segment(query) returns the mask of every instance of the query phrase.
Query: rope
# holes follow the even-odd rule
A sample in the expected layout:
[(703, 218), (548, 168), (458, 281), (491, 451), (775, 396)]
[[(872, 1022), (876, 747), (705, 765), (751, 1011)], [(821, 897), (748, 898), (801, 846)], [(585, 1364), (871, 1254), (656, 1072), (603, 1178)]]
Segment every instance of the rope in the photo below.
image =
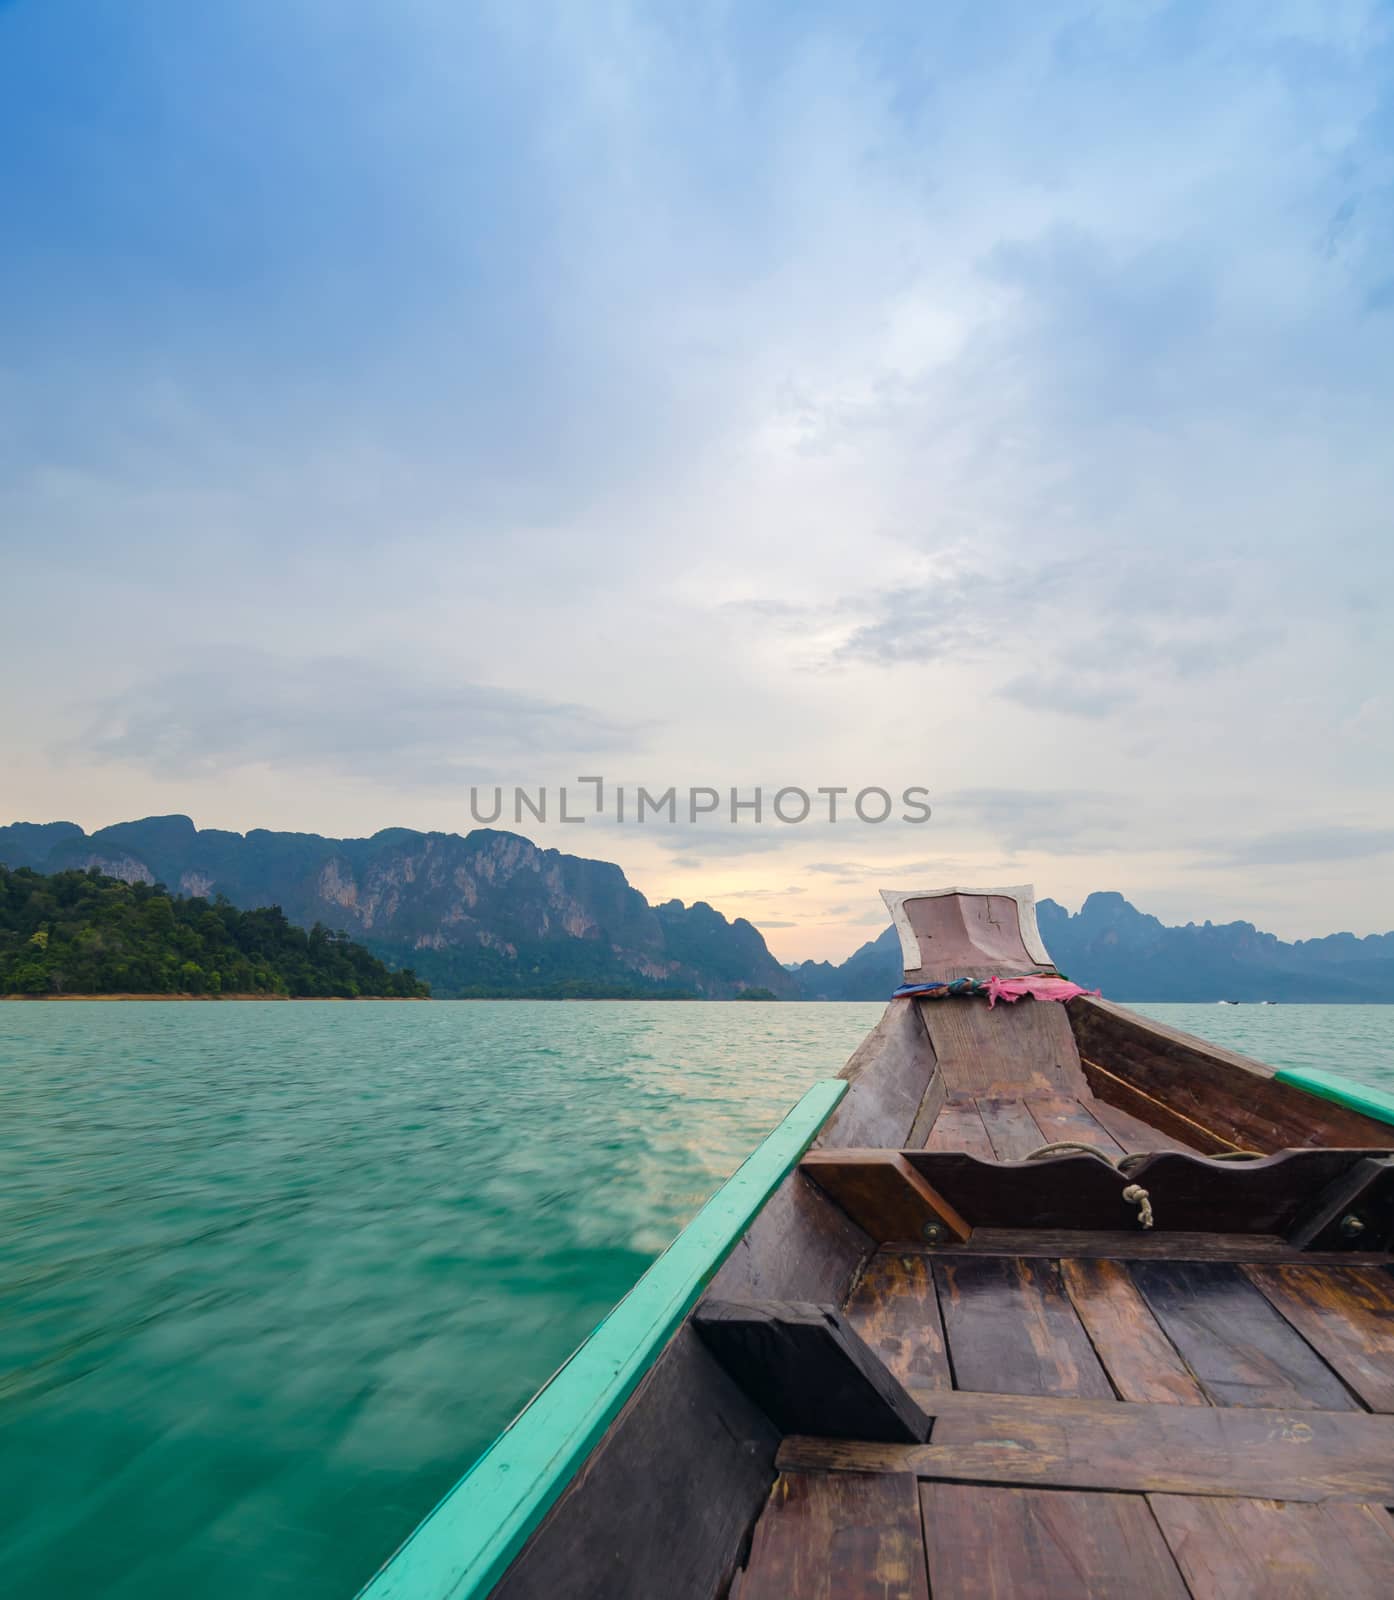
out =
[(1078, 1141), (1061, 1141), (1044, 1145), (1033, 1151), (1025, 1158), (1029, 1162), (1068, 1152), (1077, 1152), (1094, 1156), (1113, 1167), (1114, 1163), (1109, 1154), (1094, 1145)]
[(1122, 1199), (1139, 1207), (1139, 1223), (1144, 1230), (1153, 1228), (1154, 1217), (1148, 1191), (1140, 1185), (1132, 1184), (1123, 1189)]
[[(1085, 1153), (1101, 1160), (1111, 1168), (1126, 1176), (1130, 1170), (1146, 1160), (1149, 1153), (1141, 1152), (1120, 1156), (1117, 1162), (1106, 1152), (1093, 1145), (1077, 1141), (1062, 1141), (1045, 1145), (1030, 1153), (1025, 1159), (1033, 1161), (1069, 1152)], [(1154, 1216), (1148, 1189), (1134, 1183), (1126, 1186), (1122, 1192), (1122, 1199), (1139, 1208), (1139, 1224), (1144, 1230), (1153, 1228)]]

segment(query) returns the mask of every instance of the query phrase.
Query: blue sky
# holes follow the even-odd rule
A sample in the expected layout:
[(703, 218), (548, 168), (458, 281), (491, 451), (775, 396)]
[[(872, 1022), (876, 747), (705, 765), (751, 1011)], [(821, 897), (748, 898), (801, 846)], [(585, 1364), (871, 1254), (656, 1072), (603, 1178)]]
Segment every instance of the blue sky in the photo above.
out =
[(635, 784), (928, 784), (937, 814), (926, 827), (551, 833), (546, 841), (621, 861), (650, 896), (703, 896), (765, 924), (780, 955), (841, 955), (875, 919), (880, 881), (1033, 880), (1063, 901), (1115, 886), (1164, 917), (1245, 916), (1285, 934), (1389, 928), (1394, 337), (1394, 13), (1388, 5), (655, 6), (239, 3), (236, 7), (14, 0), (0, 9), (0, 553), (6, 578), (3, 814), (88, 824), (177, 809), (205, 825), (361, 832), (392, 824), (466, 829), (469, 782), (556, 783), (592, 770)]

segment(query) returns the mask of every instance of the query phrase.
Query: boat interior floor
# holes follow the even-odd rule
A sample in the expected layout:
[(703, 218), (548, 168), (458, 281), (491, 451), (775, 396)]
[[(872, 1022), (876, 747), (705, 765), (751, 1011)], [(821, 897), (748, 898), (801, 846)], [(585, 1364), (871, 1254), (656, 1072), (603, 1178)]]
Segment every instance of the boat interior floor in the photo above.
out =
[[(1036, 1004), (1004, 1019), (980, 1005), (922, 1006), (937, 1062), (935, 1081), (902, 1148), (812, 1150), (800, 1169), (876, 1243), (840, 1306), (713, 1305), (698, 1328), (728, 1370), (781, 1426), (776, 1480), (729, 1593), (733, 1600), (942, 1600), (946, 1597), (1387, 1596), (1394, 1593), (1394, 1280), (1388, 1253), (1361, 1252), (1339, 1227), (1353, 1194), (1394, 1205), (1394, 1165), (1383, 1152), (1321, 1148), (1271, 1151), (1258, 1160), (1213, 1160), (1231, 1147), (1175, 1116), (1159, 1127), (1095, 1095), (1059, 1006)], [(1130, 1183), (1149, 1192), (1157, 1227), (1145, 1228)], [(1042, 1145), (1085, 1145), (1037, 1159)]]
[[(923, 1439), (786, 1436), (777, 1461), (779, 1474), (731, 1593), (735, 1600), (927, 1599), (933, 1596), (1386, 1596), (1394, 1592), (1394, 1277), (1387, 1266), (1231, 1259), (959, 1253), (949, 1257), (893, 1246), (876, 1252), (847, 1300), (841, 1320), (900, 1383), (924, 1417)], [(1211, 1241), (1213, 1254), (1256, 1255), (1243, 1239)]]

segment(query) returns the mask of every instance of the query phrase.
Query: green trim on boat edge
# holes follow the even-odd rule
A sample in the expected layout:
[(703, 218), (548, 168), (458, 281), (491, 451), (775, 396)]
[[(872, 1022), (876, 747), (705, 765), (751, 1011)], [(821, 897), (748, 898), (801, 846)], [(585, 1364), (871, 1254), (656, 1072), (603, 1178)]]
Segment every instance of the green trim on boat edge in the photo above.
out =
[(480, 1600), (495, 1585), (622, 1408), (656, 1358), (767, 1200), (799, 1161), (848, 1087), (843, 1079), (817, 1081), (566, 1362), (360, 1592), (359, 1600)]
[(1279, 1068), (1275, 1073), (1276, 1080), (1301, 1089), (1383, 1122), (1394, 1124), (1394, 1094), (1321, 1069)]

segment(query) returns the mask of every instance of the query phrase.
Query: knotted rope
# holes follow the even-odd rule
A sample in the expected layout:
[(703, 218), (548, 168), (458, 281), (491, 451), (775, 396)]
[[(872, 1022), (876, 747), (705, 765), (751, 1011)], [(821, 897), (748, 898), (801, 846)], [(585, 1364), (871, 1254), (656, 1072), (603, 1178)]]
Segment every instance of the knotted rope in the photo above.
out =
[(1137, 1184), (1130, 1184), (1122, 1190), (1122, 1199), (1139, 1207), (1139, 1223), (1144, 1230), (1153, 1228), (1153, 1213), (1148, 1190)]
[[(1030, 1153), (1025, 1159), (1033, 1161), (1069, 1152), (1088, 1154), (1102, 1161), (1112, 1169), (1125, 1174), (1130, 1167), (1146, 1157), (1145, 1151), (1122, 1156), (1116, 1161), (1106, 1152), (1093, 1145), (1078, 1141), (1060, 1141), (1045, 1145)], [(1149, 1191), (1135, 1182), (1122, 1189), (1122, 1199), (1138, 1207), (1138, 1219), (1140, 1227), (1145, 1230), (1153, 1228), (1154, 1216)]]

